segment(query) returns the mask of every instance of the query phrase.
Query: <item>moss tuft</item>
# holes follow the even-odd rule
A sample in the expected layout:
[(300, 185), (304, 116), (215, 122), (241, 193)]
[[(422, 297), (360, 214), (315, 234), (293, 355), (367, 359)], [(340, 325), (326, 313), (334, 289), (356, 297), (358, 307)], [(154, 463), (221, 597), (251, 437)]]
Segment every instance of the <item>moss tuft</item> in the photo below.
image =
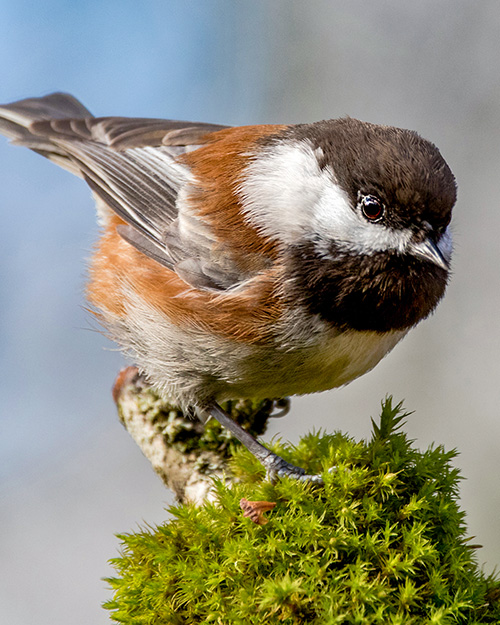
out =
[[(115, 594), (106, 606), (115, 622), (131, 625), (263, 623), (391, 625), (500, 623), (499, 582), (479, 570), (465, 532), (464, 514), (457, 505), (459, 473), (451, 464), (456, 454), (434, 446), (423, 453), (415, 448), (401, 429), (405, 414), (387, 398), (369, 441), (356, 442), (343, 434), (309, 434), (295, 447), (276, 442), (273, 449), (309, 472), (324, 471), (325, 486), (318, 487), (283, 478), (273, 485), (267, 481), (260, 465), (244, 449), (236, 448), (232, 467), (239, 480), (234, 485), (216, 484), (216, 500), (199, 507), (184, 505), (171, 508), (173, 519), (155, 529), (122, 536), (122, 555), (112, 561), (118, 575), (108, 580)], [(274, 509), (265, 513), (269, 523), (259, 526), (243, 516), (239, 503), (241, 499), (278, 502)]]

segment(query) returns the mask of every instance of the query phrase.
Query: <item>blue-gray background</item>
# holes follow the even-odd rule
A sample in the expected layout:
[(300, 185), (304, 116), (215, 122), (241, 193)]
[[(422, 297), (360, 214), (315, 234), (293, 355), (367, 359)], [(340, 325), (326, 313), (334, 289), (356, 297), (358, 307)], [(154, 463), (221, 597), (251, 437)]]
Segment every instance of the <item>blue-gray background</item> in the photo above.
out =
[[(460, 194), (454, 221), (456, 248), (453, 280), (438, 312), (410, 335), (376, 370), (345, 389), (295, 401), (292, 415), (273, 424), (273, 430), (294, 441), (313, 426), (365, 436), (386, 392), (416, 411), (406, 427), (422, 448), (434, 441), (462, 452), (456, 462), (466, 477), (461, 492), (471, 534), (485, 547), (477, 555), (488, 571), (500, 562), (499, 412), (500, 294), (499, 208), (500, 124), (500, 5), (497, 0), (378, 0), (143, 0), (44, 0), (0, 0), (0, 102), (62, 90), (74, 93), (96, 114), (165, 117), (236, 124), (310, 121), (348, 114), (369, 121), (411, 128), (437, 143), (457, 176)], [(161, 522), (169, 496), (117, 420), (109, 389), (123, 359), (103, 337), (92, 329), (83, 307), (84, 266), (97, 233), (90, 194), (83, 183), (33, 153), (0, 142), (0, 455), (0, 621), (9, 625), (98, 624), (109, 620), (99, 604), (110, 596), (102, 577), (112, 573), (107, 563), (119, 547), (113, 533), (134, 530), (141, 522)]]

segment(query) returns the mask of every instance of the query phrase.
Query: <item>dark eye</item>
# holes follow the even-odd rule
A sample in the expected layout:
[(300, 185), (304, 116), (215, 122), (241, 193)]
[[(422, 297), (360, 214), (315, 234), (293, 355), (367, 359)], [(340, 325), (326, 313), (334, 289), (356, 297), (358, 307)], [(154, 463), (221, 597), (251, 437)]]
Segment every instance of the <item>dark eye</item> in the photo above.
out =
[(382, 202), (376, 196), (370, 195), (360, 197), (358, 204), (365, 218), (370, 221), (376, 221), (381, 219), (384, 213), (384, 206)]

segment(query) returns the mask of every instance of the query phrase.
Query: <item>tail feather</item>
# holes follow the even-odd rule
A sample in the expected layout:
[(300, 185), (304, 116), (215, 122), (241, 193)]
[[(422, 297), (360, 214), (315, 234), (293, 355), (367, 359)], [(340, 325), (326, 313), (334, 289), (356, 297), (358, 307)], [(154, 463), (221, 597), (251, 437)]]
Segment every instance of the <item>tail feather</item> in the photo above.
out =
[(69, 94), (61, 93), (54, 93), (47, 96), (39, 98), (28, 98), (6, 105), (0, 105), (0, 124), (5, 121), (22, 128), (28, 129), (31, 123), (47, 119), (61, 119), (93, 117), (91, 113), (75, 98)]
[(28, 98), (5, 105), (0, 105), (0, 133), (9, 138), (13, 144), (27, 147), (51, 160), (64, 168), (81, 177), (81, 173), (65, 152), (47, 137), (41, 136), (32, 130), (32, 125), (45, 120), (54, 119), (73, 119), (90, 118), (94, 116), (78, 100), (69, 94), (63, 93), (54, 93), (40, 98)]

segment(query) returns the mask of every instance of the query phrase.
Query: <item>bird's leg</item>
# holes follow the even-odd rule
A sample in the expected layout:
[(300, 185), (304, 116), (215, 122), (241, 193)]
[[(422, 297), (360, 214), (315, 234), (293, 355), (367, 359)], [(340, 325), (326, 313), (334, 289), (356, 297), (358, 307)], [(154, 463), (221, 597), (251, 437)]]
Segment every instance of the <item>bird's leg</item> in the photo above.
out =
[(232, 433), (264, 466), (271, 480), (284, 476), (291, 477), (298, 480), (320, 484), (324, 483), (320, 475), (307, 475), (303, 468), (292, 465), (279, 456), (265, 447), (261, 444), (226, 413), (217, 403), (214, 403), (204, 408), (204, 412), (213, 417), (224, 427)]

